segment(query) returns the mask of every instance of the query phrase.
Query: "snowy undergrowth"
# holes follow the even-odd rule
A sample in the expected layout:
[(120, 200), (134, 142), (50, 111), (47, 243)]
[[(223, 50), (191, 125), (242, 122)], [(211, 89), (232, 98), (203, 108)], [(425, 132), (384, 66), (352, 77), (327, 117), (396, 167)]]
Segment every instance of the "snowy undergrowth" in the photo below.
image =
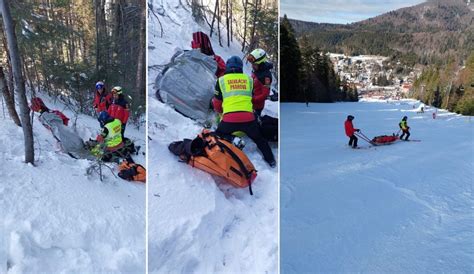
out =
[[(148, 99), (149, 145), (149, 225), (148, 229), (149, 241), (149, 271), (155, 273), (215, 273), (219, 272), (234, 273), (276, 273), (278, 268), (278, 176), (277, 169), (272, 169), (264, 162), (260, 153), (253, 142), (246, 140), (247, 145), (244, 150), (259, 171), (253, 186), (254, 195), (250, 197), (248, 189), (235, 189), (206, 173), (178, 161), (178, 158), (168, 151), (169, 143), (187, 138), (194, 138), (202, 130), (201, 126), (158, 101), (155, 96), (154, 82), (157, 75), (156, 65), (166, 64), (177, 49), (190, 49), (193, 31), (209, 32), (207, 28), (199, 26), (193, 21), (188, 7), (180, 6), (177, 1), (165, 1), (161, 7), (161, 1), (154, 1), (154, 8), (166, 15), (160, 17), (165, 36), (160, 37), (160, 28), (156, 18), (149, 17), (149, 74), (148, 79), (149, 95)], [(244, 56), (239, 50), (239, 45), (234, 43), (228, 48), (220, 48), (214, 36), (212, 42), (215, 52), (226, 59), (233, 55)], [(278, 105), (267, 101), (265, 112), (277, 117)], [(277, 157), (276, 144), (272, 150)], [(245, 70), (249, 73), (251, 69), (247, 66)]]
[[(425, 109), (425, 113), (417, 113), (418, 102), (412, 101), (379, 102), (312, 104), (308, 108), (303, 104), (282, 104), (281, 223), (281, 273), (303, 273), (308, 271), (326, 273), (361, 272), (388, 273), (419, 273), (442, 272), (472, 273), (474, 264), (474, 200), (472, 195), (474, 162), (474, 122), (468, 117), (458, 115), (441, 110), (437, 110), (437, 119), (432, 118), (433, 109)], [(370, 138), (380, 135), (397, 133), (399, 120), (406, 114), (412, 135), (411, 139), (420, 139), (422, 142), (399, 142), (392, 145), (355, 150), (348, 148), (343, 124), (348, 114), (355, 115), (354, 125)], [(368, 148), (368, 144), (359, 139), (359, 145)]]
[[(145, 269), (145, 185), (125, 181), (117, 177), (118, 170), (116, 164), (110, 164), (110, 169), (104, 168), (105, 181), (101, 181), (96, 173), (88, 176), (86, 171), (92, 161), (74, 159), (63, 153), (50, 132), (34, 117), (34, 127), (36, 166), (24, 164), (24, 147), (22, 130), (13, 123), (8, 116), (1, 115), (0, 119), (2, 126), (0, 130), (0, 178), (2, 178), (0, 185), (1, 231), (0, 249), (1, 273), (69, 273), (124, 272), (143, 273)], [(96, 119), (90, 116), (80, 115), (77, 121), (77, 133), (85, 140), (95, 137), (100, 128)], [(145, 128), (137, 130), (130, 124), (124, 134), (144, 149)], [(53, 102), (45, 96), (41, 96), (49, 108), (63, 110), (65, 106)], [(144, 154), (132, 157), (139, 163), (145, 164)], [(73, 114), (65, 109), (64, 113), (72, 119)]]

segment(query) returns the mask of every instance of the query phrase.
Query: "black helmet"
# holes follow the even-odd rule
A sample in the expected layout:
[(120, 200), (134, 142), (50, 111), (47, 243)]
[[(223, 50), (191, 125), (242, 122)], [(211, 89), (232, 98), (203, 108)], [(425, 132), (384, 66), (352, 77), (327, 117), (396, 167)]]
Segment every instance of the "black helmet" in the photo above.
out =
[(103, 111), (99, 113), (99, 115), (98, 120), (102, 128), (103, 126), (104, 128), (104, 126), (108, 121), (112, 119), (112, 118), (108, 113), (107, 111)]
[(405, 116), (401, 119), (403, 120), (407, 120), (407, 116)]
[(351, 121), (354, 119), (354, 116), (350, 115), (349, 116), (348, 114), (347, 119)]

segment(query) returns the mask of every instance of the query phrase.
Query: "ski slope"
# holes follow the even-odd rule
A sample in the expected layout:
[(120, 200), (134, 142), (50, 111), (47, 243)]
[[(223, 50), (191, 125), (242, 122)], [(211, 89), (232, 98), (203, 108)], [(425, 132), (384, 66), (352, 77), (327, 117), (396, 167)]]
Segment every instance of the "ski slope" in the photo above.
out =
[[(161, 7), (162, 1), (154, 0), (153, 7), (160, 19), (164, 32), (162, 37), (159, 23), (154, 15), (149, 15), (148, 90), (149, 177), (148, 210), (148, 236), (149, 244), (148, 265), (150, 273), (278, 273), (278, 168), (271, 169), (264, 161), (255, 144), (247, 138), (244, 150), (258, 170), (258, 175), (252, 186), (254, 195), (250, 197), (248, 189), (236, 189), (206, 173), (178, 161), (177, 157), (168, 151), (168, 146), (171, 142), (194, 137), (202, 130), (202, 126), (176, 112), (156, 99), (154, 84), (160, 66), (166, 64), (178, 49), (190, 49), (193, 31), (209, 32), (208, 28), (200, 26), (193, 21), (189, 7), (180, 5), (178, 0), (165, 1)], [(239, 50), (239, 45), (234, 43), (230, 48), (220, 48), (215, 37), (211, 37), (214, 51), (225, 60), (233, 55), (244, 56)], [(267, 101), (264, 112), (277, 117), (278, 104)], [(272, 145), (273, 151), (277, 158), (277, 145)], [(245, 72), (250, 73), (251, 69), (248, 65)]]
[[(439, 109), (436, 121), (432, 119), (432, 110), (425, 109), (425, 114), (416, 113), (417, 101), (397, 101), (387, 102), (376, 101), (353, 103), (311, 104), (308, 108), (303, 104), (281, 104), (281, 273), (474, 273), (474, 200), (472, 195), (474, 168), (474, 121), (469, 117), (456, 115)], [(355, 115), (354, 126), (371, 138), (378, 135), (397, 133), (399, 122), (404, 115), (408, 116), (408, 124), (411, 128), (411, 139), (420, 139), (422, 142), (399, 142), (391, 145), (355, 150), (348, 147), (343, 124), (348, 114)], [(359, 139), (359, 145), (367, 148), (368, 144)]]
[[(88, 176), (86, 171), (92, 161), (74, 159), (63, 153), (52, 135), (38, 120), (36, 115), (33, 121), (35, 144), (35, 166), (24, 164), (24, 147), (22, 130), (13, 123), (9, 117), (0, 114), (0, 176), (1, 180), (0, 187), (0, 273), (125, 273), (145, 273), (145, 184), (128, 182), (116, 177), (118, 170), (116, 164), (110, 164), (111, 171), (104, 167), (105, 180), (101, 181), (96, 173)], [(80, 115), (77, 120), (77, 132), (85, 140), (95, 138), (100, 128), (96, 119), (90, 116)], [(145, 127), (138, 130), (129, 124), (124, 134), (144, 149)], [(62, 105), (40, 95), (48, 107), (62, 111), (72, 120), (73, 114)], [(145, 163), (144, 155), (132, 156), (137, 163)]]

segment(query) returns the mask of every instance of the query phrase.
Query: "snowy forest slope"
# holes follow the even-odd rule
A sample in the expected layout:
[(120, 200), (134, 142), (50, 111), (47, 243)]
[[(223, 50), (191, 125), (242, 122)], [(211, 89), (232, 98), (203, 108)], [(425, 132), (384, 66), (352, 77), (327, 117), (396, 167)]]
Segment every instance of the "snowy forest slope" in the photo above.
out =
[[(0, 185), (0, 206), (2, 214), (0, 228), (0, 240), (0, 273), (41, 273), (145, 272), (145, 185), (125, 181), (117, 177), (118, 170), (115, 164), (109, 164), (110, 170), (104, 167), (104, 180), (100, 181), (98, 174), (87, 175), (87, 170), (93, 162), (82, 159), (74, 159), (63, 153), (49, 131), (34, 118), (36, 166), (23, 164), (24, 147), (21, 129), (14, 124), (8, 116), (0, 115), (1, 126), (0, 133), (0, 177), (3, 181)], [(77, 132), (85, 140), (95, 137), (100, 128), (96, 118), (80, 114), (77, 120)], [(125, 135), (144, 149), (144, 128), (138, 130), (130, 124)], [(42, 96), (47, 106), (63, 111), (69, 118), (74, 116), (64, 105)], [(139, 163), (144, 163), (146, 158), (142, 155), (132, 157)]]

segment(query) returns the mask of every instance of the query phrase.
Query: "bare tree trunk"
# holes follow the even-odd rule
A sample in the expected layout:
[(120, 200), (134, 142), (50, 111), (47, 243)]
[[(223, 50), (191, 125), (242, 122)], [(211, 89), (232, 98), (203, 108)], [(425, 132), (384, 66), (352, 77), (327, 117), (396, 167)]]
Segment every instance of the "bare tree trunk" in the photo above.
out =
[[(99, 73), (100, 65), (100, 60), (98, 59), (100, 55), (100, 43), (99, 24), (99, 15), (98, 17), (99, 11), (99, 6), (100, 0), (94, 0), (95, 17), (95, 21), (96, 39), (96, 70), (97, 74)], [(99, 75), (98, 75), (99, 77), (101, 76)]]
[(29, 117), (29, 110), (26, 95), (25, 85), (22, 73), (22, 69), (21, 60), (16, 38), (13, 21), (7, 1), (3, 0), (0, 0), (0, 10), (2, 14), (3, 22), (9, 50), (11, 56), (12, 66), (18, 100), (20, 108), (20, 117), (24, 135), (25, 149), (25, 162), (28, 163), (34, 164), (34, 142), (32, 126)]
[(229, 14), (230, 20), (229, 18), (230, 22), (230, 41), (233, 42), (233, 3), (234, 2), (230, 1), (230, 10)]
[(248, 0), (245, 0), (244, 7), (244, 32), (243, 36), (242, 47), (241, 51), (244, 51), (246, 42), (247, 28), (247, 20), (248, 4)]
[(33, 55), (31, 58), (32, 59), (32, 63), (35, 77), (36, 83), (37, 92), (39, 92), (41, 89), (41, 82), (38, 72), (36, 64), (36, 60)]
[(217, 14), (217, 24), (218, 36), (219, 44), (222, 48), (223, 45), (222, 44), (220, 30), (220, 5), (218, 5), (217, 8), (217, 12), (218, 16)]
[(8, 74), (10, 79), (7, 82), (8, 89), (10, 93), (10, 95), (13, 101), (13, 105), (15, 101), (14, 95), (13, 76), (11, 64), (10, 54), (9, 53), (6, 37), (3, 31), (2, 30), (3, 38), (2, 36), (3, 45), (6, 51), (7, 63)]
[(138, 50), (137, 74), (136, 77), (136, 91), (139, 96), (146, 99), (145, 80), (145, 76), (144, 78), (146, 60), (145, 59), (145, 51), (146, 47), (145, 43), (146, 39), (146, 21), (144, 1), (142, 1), (144, 5), (140, 5), (142, 15), (140, 21), (139, 45)]
[(226, 22), (227, 38), (227, 46), (230, 47), (230, 34), (229, 17), (229, 0), (226, 0)]
[(218, 7), (219, 2), (220, 1), (216, 0), (216, 2), (214, 10), (212, 22), (211, 25), (210, 36), (211, 38), (213, 33), (214, 23), (216, 18)]
[(251, 33), (250, 46), (251, 50), (255, 45), (255, 35), (257, 22), (257, 18), (259, 6), (259, 0), (255, 0), (254, 12), (252, 29)]
[(107, 79), (107, 65), (110, 60), (108, 57), (109, 51), (112, 47), (107, 43), (108, 39), (108, 35), (106, 27), (105, 10), (105, 0), (95, 0), (94, 6), (95, 8), (96, 22), (96, 67), (98, 79)]
[(0, 92), (2, 92), (4, 98), (7, 106), (7, 109), (11, 118), (15, 124), (21, 127), (21, 123), (15, 108), (15, 105), (12, 97), (9, 90), (8, 89), (7, 81), (5, 77), (5, 75), (3, 71), (3, 67), (0, 66)]

